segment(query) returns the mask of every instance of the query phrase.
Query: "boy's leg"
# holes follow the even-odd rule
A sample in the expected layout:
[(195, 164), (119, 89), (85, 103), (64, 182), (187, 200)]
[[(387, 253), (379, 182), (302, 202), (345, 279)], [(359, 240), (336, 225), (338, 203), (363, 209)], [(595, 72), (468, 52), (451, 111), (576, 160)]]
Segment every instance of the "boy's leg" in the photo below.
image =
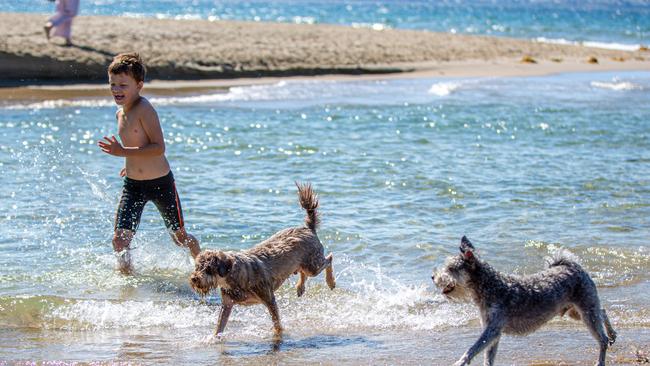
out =
[(183, 217), (181, 202), (175, 186), (173, 175), (171, 172), (164, 177), (160, 183), (157, 193), (152, 199), (162, 216), (175, 244), (181, 247), (188, 247), (192, 256), (194, 259), (200, 252), (200, 248), (198, 240), (192, 235), (186, 232)]
[(113, 238), (112, 242), (115, 253), (117, 257), (118, 269), (124, 274), (129, 274), (133, 271), (129, 249), (130, 243), (135, 233), (134, 231), (123, 229), (116, 229)]
[(139, 187), (131, 181), (125, 180), (119, 205), (118, 206), (115, 221), (115, 228), (112, 242), (114, 250), (117, 256), (118, 268), (123, 274), (130, 274), (132, 271), (131, 256), (130, 258), (129, 247), (137, 229), (146, 201)]
[(180, 228), (180, 229), (171, 233), (172, 238), (175, 243), (176, 244), (181, 247), (188, 247), (193, 258), (195, 258), (200, 252), (200, 246), (198, 240), (192, 235), (186, 232), (185, 228)]

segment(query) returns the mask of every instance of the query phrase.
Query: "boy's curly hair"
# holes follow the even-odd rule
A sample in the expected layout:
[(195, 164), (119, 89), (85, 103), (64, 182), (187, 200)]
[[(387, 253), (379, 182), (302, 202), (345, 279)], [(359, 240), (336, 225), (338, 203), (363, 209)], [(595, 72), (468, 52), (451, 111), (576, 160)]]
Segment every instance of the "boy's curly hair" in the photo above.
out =
[(112, 74), (119, 74), (124, 73), (133, 77), (137, 82), (144, 81), (146, 72), (146, 68), (138, 53), (121, 53), (114, 57), (108, 68), (108, 72)]

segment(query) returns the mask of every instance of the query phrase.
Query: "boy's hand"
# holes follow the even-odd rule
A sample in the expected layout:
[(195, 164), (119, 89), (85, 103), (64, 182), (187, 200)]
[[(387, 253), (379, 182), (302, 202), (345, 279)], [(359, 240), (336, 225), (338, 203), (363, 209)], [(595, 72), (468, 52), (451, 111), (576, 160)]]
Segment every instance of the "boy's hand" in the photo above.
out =
[(104, 136), (104, 141), (98, 141), (98, 145), (102, 151), (108, 154), (116, 156), (125, 156), (125, 150), (123, 146), (117, 140), (115, 136), (111, 136), (111, 138)]
[(124, 166), (120, 171), (119, 175), (121, 176), (119, 177), (125, 177), (126, 175), (126, 169)]

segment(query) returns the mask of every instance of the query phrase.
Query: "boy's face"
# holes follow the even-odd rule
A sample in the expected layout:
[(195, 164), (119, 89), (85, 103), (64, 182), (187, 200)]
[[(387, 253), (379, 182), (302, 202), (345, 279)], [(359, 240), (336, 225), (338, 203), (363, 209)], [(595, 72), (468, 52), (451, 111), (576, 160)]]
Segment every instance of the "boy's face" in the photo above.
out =
[(138, 82), (131, 76), (125, 73), (115, 74), (109, 72), (109, 85), (115, 102), (119, 105), (128, 105), (134, 102), (138, 97), (143, 85), (142, 81)]

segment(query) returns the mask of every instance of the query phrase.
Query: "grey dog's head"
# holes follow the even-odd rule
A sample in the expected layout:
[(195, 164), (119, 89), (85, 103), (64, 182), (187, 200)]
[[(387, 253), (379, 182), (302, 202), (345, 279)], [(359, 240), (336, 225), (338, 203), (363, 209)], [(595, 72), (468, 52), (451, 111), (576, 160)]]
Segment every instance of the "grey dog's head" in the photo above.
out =
[(223, 285), (226, 277), (231, 271), (233, 264), (233, 259), (231, 255), (221, 251), (206, 250), (200, 253), (195, 260), (195, 269), (189, 279), (191, 287), (198, 293), (205, 296), (211, 289), (219, 287)]
[(447, 258), (443, 267), (434, 272), (432, 279), (434, 283), (441, 291), (443, 295), (449, 298), (457, 299), (461, 300), (467, 298), (469, 294), (468, 289), (469, 273), (475, 266), (478, 259), (475, 257), (475, 249), (471, 242), (464, 236), (461, 238), (460, 250), (460, 254), (456, 256), (452, 256)]

